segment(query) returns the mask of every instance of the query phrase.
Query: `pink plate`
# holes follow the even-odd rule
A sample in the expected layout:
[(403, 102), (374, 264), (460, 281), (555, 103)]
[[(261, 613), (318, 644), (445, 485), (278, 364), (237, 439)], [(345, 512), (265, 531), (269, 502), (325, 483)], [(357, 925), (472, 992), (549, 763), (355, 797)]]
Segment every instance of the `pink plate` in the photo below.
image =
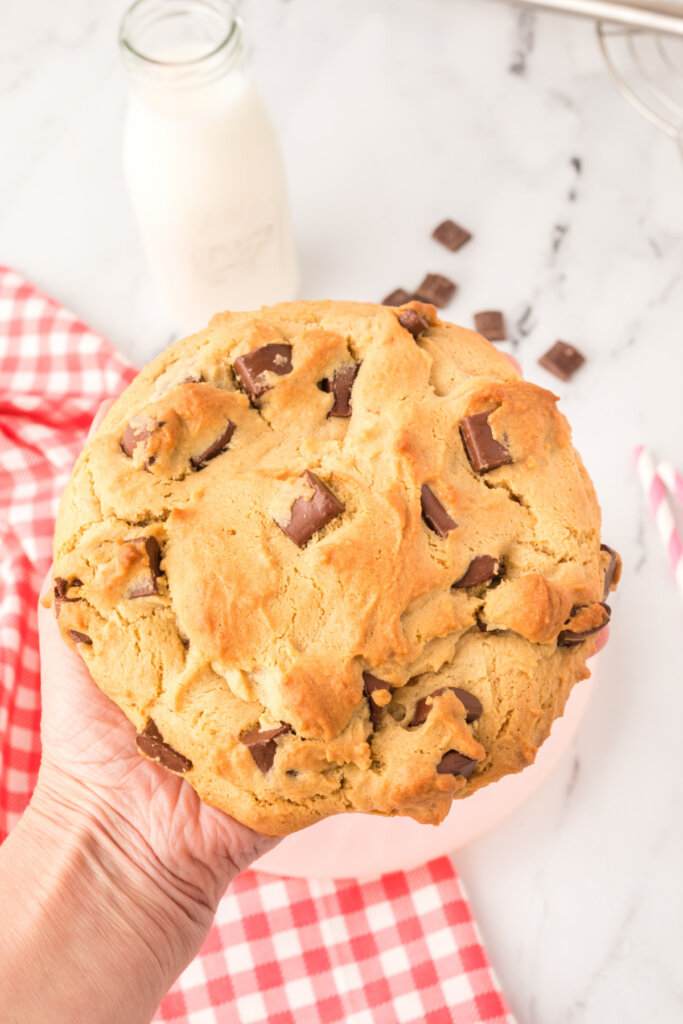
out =
[(564, 715), (555, 721), (550, 736), (541, 748), (534, 763), (519, 774), (508, 776), (481, 790), (468, 799), (455, 801), (449, 814), (439, 827), (421, 825), (407, 817), (386, 818), (359, 814), (340, 814), (288, 837), (253, 865), (258, 870), (279, 875), (310, 878), (366, 878), (397, 870), (406, 870), (466, 845), (499, 823), (534, 794), (562, 758), (577, 730), (588, 704), (593, 684), (593, 677), (575, 687), (567, 703)]

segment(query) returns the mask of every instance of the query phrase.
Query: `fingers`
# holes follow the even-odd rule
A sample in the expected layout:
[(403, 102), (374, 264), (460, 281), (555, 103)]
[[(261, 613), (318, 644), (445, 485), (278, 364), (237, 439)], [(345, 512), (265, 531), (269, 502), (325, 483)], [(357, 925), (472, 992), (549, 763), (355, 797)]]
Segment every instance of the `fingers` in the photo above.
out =
[(107, 399), (101, 403), (94, 417), (88, 432), (86, 440), (90, 439), (101, 423), (109, 410), (114, 403), (115, 399)]

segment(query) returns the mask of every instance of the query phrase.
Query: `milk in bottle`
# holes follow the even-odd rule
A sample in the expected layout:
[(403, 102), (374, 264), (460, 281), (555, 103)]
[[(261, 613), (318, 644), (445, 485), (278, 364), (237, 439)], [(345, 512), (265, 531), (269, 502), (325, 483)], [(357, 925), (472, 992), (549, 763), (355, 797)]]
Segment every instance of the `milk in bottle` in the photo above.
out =
[(125, 178), (150, 262), (180, 330), (187, 333), (199, 330), (214, 313), (227, 309), (242, 310), (295, 298), (298, 285), (298, 271), (282, 156), (278, 141), (262, 101), (242, 67), (243, 41), (241, 24), (228, 0), (139, 0), (128, 11), (121, 24), (120, 47), (131, 85), (122, 146)]

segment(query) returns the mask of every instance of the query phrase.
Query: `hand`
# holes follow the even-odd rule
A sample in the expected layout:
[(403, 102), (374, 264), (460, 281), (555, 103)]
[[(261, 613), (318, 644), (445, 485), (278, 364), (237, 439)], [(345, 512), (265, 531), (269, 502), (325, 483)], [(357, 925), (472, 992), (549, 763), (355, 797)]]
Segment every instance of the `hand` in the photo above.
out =
[[(42, 743), (41, 792), (49, 791), (52, 799), (84, 803), (105, 820), (114, 819), (124, 844), (133, 857), (143, 856), (157, 861), (188, 887), (196, 889), (198, 898), (215, 905), (228, 881), (274, 844), (275, 840), (260, 835), (224, 813), (201, 802), (193, 788), (181, 778), (142, 757), (136, 749), (134, 727), (94, 683), (80, 656), (63, 642), (53, 613), (39, 604), (39, 631), (42, 680)], [(103, 402), (91, 426), (90, 435), (96, 430), (113, 402)], [(43, 593), (53, 585), (51, 571), (44, 584)]]
[[(77, 1020), (83, 1024), (143, 1024), (150, 1019), (164, 992), (201, 947), (225, 888), (236, 875), (277, 841), (252, 831), (224, 813), (201, 802), (190, 784), (138, 754), (134, 727), (95, 684), (79, 655), (63, 642), (53, 612), (39, 605), (38, 618), (42, 681), (42, 761), (36, 788), (27, 812), (0, 851), (0, 989), (3, 993), (2, 1021), (33, 1024), (48, 1018), (55, 1024)], [(96, 429), (111, 403), (103, 403), (90, 430)], [(51, 571), (43, 584), (43, 594), (53, 585)]]

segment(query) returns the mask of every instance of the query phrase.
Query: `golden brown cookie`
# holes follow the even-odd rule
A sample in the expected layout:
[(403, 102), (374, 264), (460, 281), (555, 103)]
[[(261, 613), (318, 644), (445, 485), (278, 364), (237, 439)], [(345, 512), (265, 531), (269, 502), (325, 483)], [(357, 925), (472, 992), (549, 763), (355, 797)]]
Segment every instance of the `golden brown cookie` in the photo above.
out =
[(117, 401), (79, 458), (61, 504), (56, 529), (53, 604), (63, 636), (82, 656), (95, 680), (136, 725), (140, 752), (185, 777), (204, 799), (264, 833), (285, 834), (341, 810), (410, 815), (420, 822), (439, 823), (453, 800), (530, 763), (576, 681), (585, 677), (596, 634), (610, 617), (604, 599), (618, 581), (619, 556), (600, 545), (600, 513), (594, 491), (551, 393), (521, 379), (504, 357), (476, 333), (438, 320), (434, 307), (416, 301), (397, 308), (342, 302), (303, 302), (215, 317), (207, 329), (170, 347), (145, 369)]

